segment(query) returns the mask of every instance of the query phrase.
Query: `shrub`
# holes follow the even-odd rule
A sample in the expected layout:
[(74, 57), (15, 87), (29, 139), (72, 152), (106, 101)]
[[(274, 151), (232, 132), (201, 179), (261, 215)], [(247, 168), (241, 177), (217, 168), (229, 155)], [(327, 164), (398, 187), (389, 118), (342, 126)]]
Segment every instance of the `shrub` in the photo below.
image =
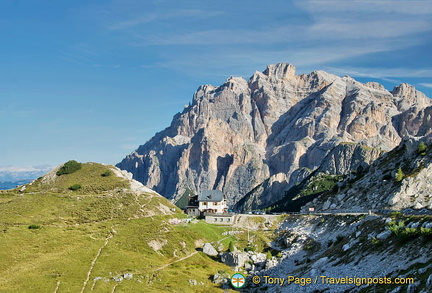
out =
[(266, 257), (268, 260), (272, 259), (272, 255), (271, 251), (267, 251), (266, 256)]
[(112, 175), (112, 171), (110, 170), (106, 170), (105, 172), (100, 175), (103, 177), (107, 177), (111, 175)]
[(29, 225), (28, 228), (29, 229), (40, 229), (40, 225), (31, 224), (33, 225)]
[(248, 251), (254, 252), (256, 249), (253, 245), (249, 244), (245, 247), (244, 251), (246, 252), (250, 252)]
[(425, 228), (421, 227), (419, 232), (421, 236), (423, 236), (426, 241), (432, 241), (432, 228)]
[(432, 228), (425, 228), (421, 227), (420, 230), (420, 234), (423, 236), (427, 236), (432, 235)]
[(400, 182), (404, 179), (405, 175), (402, 170), (401, 167), (399, 167), (396, 174), (395, 180), (396, 182)]
[(380, 240), (375, 237), (374, 236), (371, 240), (372, 244), (378, 247), (382, 245), (382, 244), (381, 240)]
[(57, 177), (65, 174), (70, 174), (75, 172), (81, 169), (82, 164), (74, 160), (71, 160), (67, 162), (56, 172)]
[(81, 185), (79, 184), (75, 184), (69, 187), (69, 189), (73, 191), (79, 190), (81, 187)]
[(418, 154), (423, 155), (421, 156), (425, 156), (426, 154), (426, 150), (427, 148), (425, 143), (424, 142), (420, 142), (419, 146), (418, 147)]
[(392, 211), (389, 215), (390, 217), (395, 218), (399, 218), (403, 216), (403, 214), (399, 211)]
[(389, 229), (395, 236), (399, 236), (401, 235), (401, 231), (405, 228), (405, 223), (404, 221), (400, 221), (396, 222), (397, 221), (392, 221), (387, 224)]
[(228, 251), (230, 252), (234, 252), (235, 250), (234, 244), (233, 241), (230, 241), (228, 247)]

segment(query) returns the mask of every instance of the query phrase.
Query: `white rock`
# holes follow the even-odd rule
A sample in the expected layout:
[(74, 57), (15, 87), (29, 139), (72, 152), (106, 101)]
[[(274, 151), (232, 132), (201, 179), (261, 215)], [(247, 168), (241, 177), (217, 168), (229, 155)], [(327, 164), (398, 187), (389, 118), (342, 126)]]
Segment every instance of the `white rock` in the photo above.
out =
[(203, 253), (208, 254), (206, 255), (214, 256), (218, 255), (218, 253), (216, 249), (209, 243), (205, 243), (203, 247)]
[(312, 268), (320, 268), (322, 267), (328, 263), (329, 259), (328, 257), (324, 257), (320, 259), (315, 262), (312, 266)]
[(343, 251), (346, 251), (350, 249), (351, 247), (350, 243), (346, 243), (348, 244), (343, 245), (343, 248), (342, 246)]
[(325, 210), (326, 210), (330, 207), (331, 203), (328, 199), (323, 205), (322, 209)]
[(380, 233), (375, 237), (380, 240), (384, 240), (388, 238), (392, 235), (392, 232), (388, 230), (384, 231)]
[(413, 224), (412, 222), (411, 228), (415, 229), (419, 227), (420, 223), (418, 222), (414, 222)]

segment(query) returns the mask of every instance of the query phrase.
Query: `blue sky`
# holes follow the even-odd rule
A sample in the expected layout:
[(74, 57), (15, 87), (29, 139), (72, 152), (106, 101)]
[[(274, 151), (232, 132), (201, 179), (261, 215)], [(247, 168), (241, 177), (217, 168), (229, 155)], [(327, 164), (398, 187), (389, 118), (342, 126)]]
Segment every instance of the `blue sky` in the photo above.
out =
[(114, 164), (170, 124), (173, 115), (183, 110), (183, 106), (191, 101), (194, 91), (202, 84), (220, 85), (230, 76), (243, 76), (248, 79), (256, 70), (263, 71), (268, 63), (287, 62), (295, 64), (298, 73), (308, 73), (314, 70), (324, 70), (341, 76), (349, 75), (363, 82), (378, 81), (390, 89), (403, 82), (409, 82), (432, 98), (432, 1), (371, 1), (304, 1), (242, 1), (172, 1), (154, 0), (90, 1), (86, 0), (62, 1), (2, 0), (0, 4), (0, 122), (1, 128), (0, 167), (13, 166), (57, 165), (70, 159)]

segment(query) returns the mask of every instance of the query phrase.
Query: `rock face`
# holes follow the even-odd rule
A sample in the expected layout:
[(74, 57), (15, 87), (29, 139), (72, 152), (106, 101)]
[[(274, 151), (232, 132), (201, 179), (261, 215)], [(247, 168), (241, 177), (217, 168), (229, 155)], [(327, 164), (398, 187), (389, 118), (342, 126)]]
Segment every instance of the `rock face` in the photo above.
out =
[[(427, 208), (432, 210), (432, 182), (431, 178), (432, 168), (432, 135), (430, 134), (420, 139), (412, 137), (406, 139), (397, 147), (389, 152), (385, 153), (362, 171), (345, 178), (344, 182), (340, 182), (338, 191), (334, 194), (330, 192), (305, 205), (302, 209), (305, 211), (310, 207), (315, 207), (319, 210), (350, 210), (385, 209), (399, 210), (408, 208), (417, 209)], [(420, 144), (424, 144), (425, 149), (421, 150)], [(400, 170), (401, 173), (398, 179), (397, 174)]]
[(390, 92), (377, 83), (362, 84), (349, 77), (340, 77), (321, 71), (315, 71), (307, 75), (295, 75), (295, 66), (281, 63), (268, 66), (264, 72), (256, 72), (248, 81), (238, 77), (231, 77), (219, 88), (208, 85), (201, 86), (194, 95), (192, 103), (173, 118), (172, 124), (122, 160), (117, 166), (132, 173), (135, 179), (168, 198), (175, 198), (182, 195), (188, 189), (196, 193), (209, 189), (221, 189), (227, 197), (228, 204), (233, 205), (247, 194), (256, 191), (251, 197), (253, 201), (272, 202), (279, 199), (282, 193), (307, 175), (303, 170), (314, 170), (322, 166), (323, 158), (329, 171), (335, 174), (344, 174), (364, 161), (370, 162), (379, 155), (377, 149), (390, 150), (399, 144), (403, 136), (410, 135), (423, 135), (430, 132), (430, 126), (431, 100), (410, 85), (402, 84)]
[[(312, 217), (308, 216), (287, 216), (277, 231), (278, 235), (277, 243), (287, 243), (283, 247), (277, 246), (280, 251), (281, 257), (276, 265), (270, 268), (250, 270), (248, 274), (251, 278), (256, 275), (262, 279), (266, 276), (288, 276), (293, 275), (310, 277), (313, 281), (306, 285), (295, 282), (285, 282), (282, 287), (279, 283), (262, 282), (256, 287), (248, 288), (248, 292), (302, 292), (306, 293), (315, 292), (371, 292), (375, 291), (390, 292), (408, 292), (409, 285), (376, 285), (372, 290), (370, 285), (357, 283), (343, 282), (313, 282), (314, 278), (320, 279), (322, 275), (342, 279), (346, 277), (367, 278), (372, 275), (376, 278), (401, 275), (402, 270), (405, 277), (414, 277), (417, 288), (414, 292), (431, 292), (429, 287), (432, 283), (431, 271), (432, 267), (431, 256), (432, 243), (421, 236), (410, 236), (402, 246), (399, 241), (394, 229), (390, 230), (391, 222), (400, 221), (394, 216), (386, 218), (371, 216), (362, 217), (354, 216), (317, 215)], [(406, 221), (406, 226), (401, 225), (401, 229), (417, 227), (424, 227), (429, 224), (428, 218), (416, 217)]]

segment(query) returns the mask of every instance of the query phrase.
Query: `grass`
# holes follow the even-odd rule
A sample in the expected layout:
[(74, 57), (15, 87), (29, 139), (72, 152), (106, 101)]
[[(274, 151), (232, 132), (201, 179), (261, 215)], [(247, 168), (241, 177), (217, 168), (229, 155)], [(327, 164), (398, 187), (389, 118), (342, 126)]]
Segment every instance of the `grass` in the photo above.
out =
[[(204, 222), (174, 225), (169, 224), (169, 219), (186, 217), (166, 199), (152, 194), (136, 195), (123, 190), (127, 183), (116, 176), (102, 176), (105, 166), (97, 164), (83, 164), (81, 169), (73, 173), (56, 176), (55, 181), (48, 185), (41, 179), (29, 187), (29, 192), (21, 193), (14, 191), (0, 193), (0, 288), (0, 292), (53, 292), (59, 283), (58, 292), (80, 292), (89, 271), (90, 276), (84, 292), (112, 292), (114, 287), (117, 292), (164, 292), (168, 291), (187, 292), (222, 292), (218, 286), (210, 281), (211, 276), (219, 270), (225, 270), (231, 273), (229, 267), (212, 259), (201, 252), (197, 252), (196, 239), (201, 239), (202, 243), (222, 240), (226, 248), (231, 238), (222, 235), (228, 228), (208, 224)], [(125, 273), (133, 273), (133, 279), (117, 282), (112, 279)], [(82, 188), (73, 192), (67, 189), (71, 182), (80, 182)], [(164, 244), (157, 251), (150, 245), (151, 241), (157, 241)], [(189, 279), (197, 280), (198, 285), (191, 287)], [(87, 190), (97, 190), (93, 194)], [(100, 250), (100, 255), (94, 260)]]
[(332, 175), (320, 174), (315, 178), (300, 191), (300, 193), (294, 198), (298, 198), (315, 194), (330, 190), (340, 181), (343, 179), (343, 175)]
[(82, 165), (80, 169), (70, 174), (64, 174), (60, 176), (55, 176), (52, 182), (47, 183), (41, 178), (37, 179), (32, 185), (27, 185), (25, 192), (27, 193), (45, 191), (57, 193), (73, 192), (68, 189), (74, 185), (82, 185), (78, 192), (84, 195), (87, 194), (98, 194), (120, 190), (127, 187), (128, 183), (125, 179), (115, 176), (102, 176), (102, 174), (106, 174), (110, 172), (112, 167), (96, 163), (87, 163)]
[[(9, 218), (6, 213), (1, 213), (1, 220), (7, 232), (0, 232), (0, 244), (2, 248), (0, 255), (2, 261), (0, 266), (2, 290), (9, 292), (53, 292), (58, 280), (61, 284), (59, 292), (79, 292), (91, 263), (113, 228), (116, 232), (102, 252), (91, 274), (91, 282), (96, 277), (108, 278), (109, 282), (97, 281), (97, 292), (111, 292), (115, 283), (111, 278), (126, 272), (133, 272), (135, 281), (124, 281), (117, 287), (125, 292), (140, 292), (143, 288), (148, 274), (167, 263), (196, 252), (195, 239), (202, 239), (206, 242), (220, 240), (223, 228), (203, 223), (173, 226), (167, 223), (171, 216), (163, 215), (127, 220), (125, 216), (109, 209), (114, 203), (109, 201), (104, 207), (104, 199), (100, 197), (88, 197), (80, 202), (69, 200), (63, 206), (50, 212), (47, 217), (43, 217), (51, 203), (62, 201), (63, 197), (52, 195), (32, 195), (33, 203), (25, 198), (21, 200), (26, 202), (27, 209), (22, 209), (19, 216)], [(188, 268), (187, 275), (207, 285), (201, 287), (218, 289), (207, 279), (219, 269), (228, 269), (225, 265), (218, 263), (204, 255), (198, 255), (193, 258), (199, 260), (200, 267), (195, 267), (182, 262), (177, 264), (182, 272)], [(166, 286), (183, 287), (187, 291), (189, 285), (188, 278), (179, 279), (173, 270), (159, 271), (161, 281), (152, 283), (153, 292), (163, 291)], [(166, 240), (166, 244), (158, 251), (153, 250), (148, 244), (151, 240)], [(30, 222), (44, 223), (39, 229), (28, 229)], [(40, 197), (45, 197), (39, 214), (35, 206)], [(86, 206), (98, 206), (98, 210), (81, 210)], [(14, 212), (20, 204), (12, 201)], [(2, 205), (1, 212), (8, 206)], [(136, 281), (141, 279), (144, 284)], [(207, 265), (204, 269), (201, 264)]]

